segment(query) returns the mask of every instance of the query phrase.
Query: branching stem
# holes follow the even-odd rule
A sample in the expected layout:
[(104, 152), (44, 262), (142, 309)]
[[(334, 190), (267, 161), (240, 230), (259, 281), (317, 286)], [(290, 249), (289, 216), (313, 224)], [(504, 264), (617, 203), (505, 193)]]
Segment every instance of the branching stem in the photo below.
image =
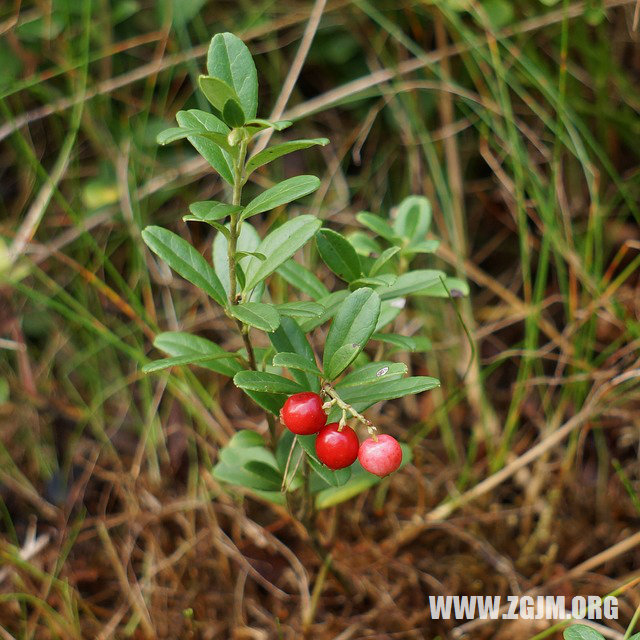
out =
[(350, 405), (342, 400), (339, 395), (330, 383), (324, 383), (322, 389), (323, 393), (331, 399), (323, 407), (327, 409), (331, 408), (333, 405), (337, 405), (342, 411), (342, 416), (340, 421), (338, 431), (342, 430), (347, 420), (347, 414), (349, 414), (367, 427), (367, 429), (374, 441), (377, 441), (377, 429), (370, 420), (367, 419)]

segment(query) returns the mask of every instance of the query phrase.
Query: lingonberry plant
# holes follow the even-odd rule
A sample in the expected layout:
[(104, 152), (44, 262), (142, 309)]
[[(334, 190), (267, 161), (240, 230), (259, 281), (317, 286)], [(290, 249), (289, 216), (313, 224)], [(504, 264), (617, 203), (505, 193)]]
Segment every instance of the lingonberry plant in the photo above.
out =
[[(144, 366), (146, 373), (192, 363), (228, 377), (268, 414), (269, 439), (254, 431), (240, 430), (221, 450), (213, 472), (217, 479), (279, 504), (296, 504), (295, 495), (302, 495), (312, 510), (331, 506), (357, 495), (409, 461), (410, 451), (390, 436), (381, 434), (362, 412), (376, 403), (432, 389), (440, 383), (435, 378), (423, 376), (406, 377), (407, 365), (388, 359), (394, 349), (415, 350), (426, 347), (416, 339), (394, 333), (391, 329), (408, 296), (447, 296), (451, 291), (466, 292), (466, 285), (436, 270), (409, 270), (410, 261), (418, 254), (435, 250), (437, 242), (425, 239), (432, 219), (428, 199), (413, 196), (400, 203), (392, 223), (370, 213), (360, 213), (357, 220), (391, 245), (383, 250), (377, 239), (360, 232), (350, 238), (323, 226), (321, 220), (309, 214), (287, 217), (281, 207), (316, 190), (321, 182), (313, 175), (294, 176), (270, 187), (245, 203), (242, 191), (254, 172), (287, 153), (329, 143), (323, 138), (284, 141), (250, 155), (253, 138), (267, 129), (282, 131), (293, 123), (257, 118), (258, 88), (256, 68), (246, 45), (231, 33), (214, 35), (207, 55), (207, 75), (200, 76), (198, 85), (211, 105), (210, 113), (195, 109), (177, 113), (178, 126), (158, 135), (160, 145), (186, 138), (229, 186), (230, 202), (209, 201), (193, 203), (183, 220), (209, 224), (215, 231), (211, 264), (198, 250), (179, 235), (158, 226), (149, 226), (141, 233), (148, 247), (172, 268), (218, 304), (243, 340), (244, 348), (230, 352), (204, 338), (182, 332), (160, 333), (153, 345), (170, 356)], [(292, 257), (313, 238), (321, 260), (345, 285), (331, 292), (312, 271)], [(256, 215), (275, 210), (268, 233), (262, 238), (251, 222)], [(265, 333), (271, 346), (256, 348), (257, 331)], [(349, 422), (370, 436), (361, 445)], [(366, 349), (371, 342), (377, 344), (375, 360)], [(278, 279), (283, 286), (271, 286)]]

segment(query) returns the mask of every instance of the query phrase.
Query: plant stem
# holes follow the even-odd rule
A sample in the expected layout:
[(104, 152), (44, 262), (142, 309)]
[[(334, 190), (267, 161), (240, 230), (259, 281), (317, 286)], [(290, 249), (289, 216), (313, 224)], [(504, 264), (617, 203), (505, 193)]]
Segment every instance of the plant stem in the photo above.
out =
[[(236, 260), (237, 242), (239, 234), (239, 213), (232, 213), (230, 221), (230, 236), (228, 242), (228, 256), (230, 289), (229, 300), (232, 305), (239, 303), (237, 289), (236, 266)], [(232, 204), (237, 205), (241, 204), (242, 189), (244, 184), (243, 179), (244, 165), (247, 149), (247, 140), (241, 140), (238, 156), (234, 165), (234, 178)], [(257, 365), (254, 350), (249, 335), (249, 327), (243, 324), (240, 320), (236, 320), (237, 325), (242, 337), (247, 353), (249, 363), (251, 370), (257, 370)]]
[[(237, 242), (239, 235), (239, 228), (240, 218), (239, 213), (232, 213), (230, 219), (230, 236), (228, 242), (228, 256), (230, 289), (229, 300), (232, 305), (241, 303), (237, 291), (236, 260)], [(245, 181), (244, 175), (244, 167), (247, 150), (248, 141), (244, 138), (240, 143), (238, 155), (234, 163), (233, 188), (232, 204), (237, 205), (241, 204), (242, 189)], [(254, 371), (258, 371), (254, 349), (249, 334), (249, 327), (236, 318), (236, 323), (244, 343), (250, 368)], [(272, 445), (275, 451), (276, 441), (276, 424), (273, 416), (267, 411), (266, 416)]]
[(372, 437), (374, 441), (377, 441), (377, 429), (373, 424), (373, 423), (358, 412), (350, 405), (343, 401), (330, 383), (325, 383), (322, 388), (323, 392), (331, 398), (330, 405), (336, 404), (343, 411), (343, 418), (340, 422), (339, 430), (341, 430), (346, 421), (345, 417), (347, 413), (365, 425), (369, 433)]

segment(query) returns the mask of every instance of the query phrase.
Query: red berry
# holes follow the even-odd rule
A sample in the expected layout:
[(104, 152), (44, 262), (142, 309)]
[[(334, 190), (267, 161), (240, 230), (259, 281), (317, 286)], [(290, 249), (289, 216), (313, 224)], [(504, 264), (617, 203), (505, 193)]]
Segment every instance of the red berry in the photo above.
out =
[(320, 431), (316, 439), (315, 448), (318, 459), (328, 467), (334, 470), (341, 469), (350, 466), (356, 460), (358, 453), (359, 442), (355, 431), (348, 426), (344, 426), (340, 432), (338, 429), (339, 423), (336, 422), (325, 425)]
[(383, 477), (397, 470), (402, 461), (402, 450), (396, 439), (391, 436), (385, 434), (377, 435), (377, 441), (372, 438), (366, 439), (359, 448), (358, 458), (363, 468), (373, 474)]
[(327, 417), (322, 407), (323, 403), (321, 398), (318, 394), (311, 392), (302, 392), (293, 395), (288, 398), (280, 412), (281, 419), (289, 430), (298, 435), (308, 435), (316, 433), (326, 424)]

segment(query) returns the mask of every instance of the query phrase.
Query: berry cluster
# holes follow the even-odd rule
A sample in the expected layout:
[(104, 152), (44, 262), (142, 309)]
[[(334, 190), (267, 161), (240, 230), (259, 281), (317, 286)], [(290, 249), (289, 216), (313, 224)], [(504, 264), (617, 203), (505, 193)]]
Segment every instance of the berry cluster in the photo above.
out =
[(396, 439), (386, 434), (374, 435), (360, 444), (355, 431), (347, 425), (336, 422), (326, 424), (327, 416), (324, 409), (322, 399), (318, 394), (311, 392), (303, 392), (289, 396), (280, 413), (281, 420), (287, 428), (295, 434), (302, 435), (317, 434), (315, 448), (318, 459), (329, 468), (335, 470), (347, 467), (354, 463), (357, 458), (364, 469), (373, 474), (383, 477), (397, 470), (402, 460), (402, 450)]

